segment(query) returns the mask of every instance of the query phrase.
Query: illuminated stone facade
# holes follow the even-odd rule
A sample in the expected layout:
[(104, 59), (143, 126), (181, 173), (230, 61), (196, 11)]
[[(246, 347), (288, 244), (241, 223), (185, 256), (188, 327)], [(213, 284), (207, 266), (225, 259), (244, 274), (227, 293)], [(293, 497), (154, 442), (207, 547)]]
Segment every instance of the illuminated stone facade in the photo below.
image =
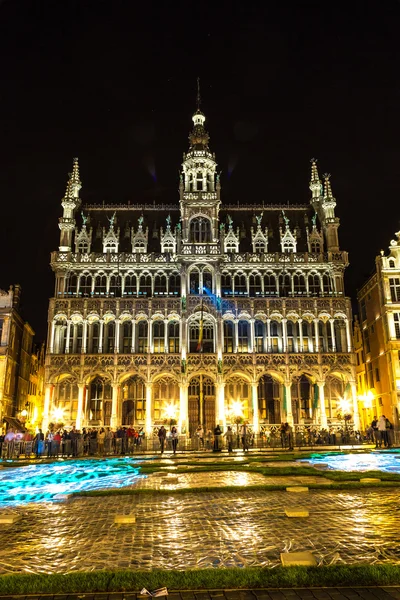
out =
[(360, 411), (364, 425), (369, 425), (374, 415), (379, 417), (383, 414), (398, 427), (399, 421), (400, 381), (400, 363), (399, 359), (400, 347), (400, 232), (396, 232), (396, 239), (391, 240), (387, 256), (383, 250), (376, 260), (376, 271), (358, 292), (359, 318), (355, 326), (355, 345), (357, 349), (357, 380)]
[(209, 430), (219, 423), (224, 427), (242, 416), (256, 432), (284, 420), (298, 425), (313, 423), (324, 426), (336, 422), (339, 398), (347, 397), (358, 425), (354, 357), (350, 332), (351, 306), (344, 293), (343, 274), (348, 262), (347, 253), (339, 249), (338, 220), (328, 174), (321, 182), (315, 161), (311, 161), (310, 204), (268, 204), (265, 198), (258, 204), (223, 205), (215, 155), (209, 150), (209, 137), (204, 127), (205, 117), (198, 107), (194, 115), (188, 153), (184, 154), (179, 185), (179, 202), (169, 204), (81, 205), (79, 168), (76, 158), (64, 198), (59, 251), (51, 254), (51, 265), (55, 275), (55, 295), (49, 304), (46, 374), (45, 425), (57, 408), (64, 422), (78, 427), (132, 425), (152, 431), (162, 423), (176, 418), (182, 433), (192, 434), (200, 422)]

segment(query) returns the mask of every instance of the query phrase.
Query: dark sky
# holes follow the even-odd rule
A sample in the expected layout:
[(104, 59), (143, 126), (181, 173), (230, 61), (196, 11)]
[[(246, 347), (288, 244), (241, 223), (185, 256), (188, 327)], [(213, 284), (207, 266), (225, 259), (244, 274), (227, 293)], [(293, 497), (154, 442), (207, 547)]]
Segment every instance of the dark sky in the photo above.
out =
[(353, 297), (374, 266), (374, 256), (387, 245), (399, 227), (400, 159), (399, 142), (400, 80), (400, 4), (396, 1), (296, 1), (200, 2), (119, 0), (0, 0), (0, 204), (2, 253), (0, 287), (4, 289), (19, 281), (23, 287), (23, 312), (41, 338), (45, 335), (48, 298), (53, 292), (53, 280), (49, 264), (50, 251), (58, 249), (60, 204), (74, 155), (80, 159), (83, 202), (177, 201), (178, 171), (194, 112), (197, 75), (201, 78), (202, 106), (222, 174), (223, 202), (307, 202), (309, 198), (310, 157), (318, 157), (320, 172), (330, 171), (340, 224), (340, 246), (351, 253), (346, 288)]

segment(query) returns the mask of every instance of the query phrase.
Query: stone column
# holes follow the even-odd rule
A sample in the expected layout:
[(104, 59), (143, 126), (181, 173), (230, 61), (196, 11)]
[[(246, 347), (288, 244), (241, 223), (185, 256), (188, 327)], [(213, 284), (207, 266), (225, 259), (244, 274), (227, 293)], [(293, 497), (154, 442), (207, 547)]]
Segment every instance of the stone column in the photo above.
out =
[(347, 318), (345, 321), (346, 331), (347, 349), (348, 353), (352, 351), (352, 343), (350, 330), (349, 321)]
[(104, 326), (104, 322), (105, 321), (101, 320), (99, 322), (99, 347), (98, 352), (101, 353), (102, 353), (103, 349), (103, 344)]
[(77, 412), (76, 421), (75, 425), (77, 430), (80, 430), (82, 428), (83, 416), (83, 405), (84, 397), (85, 385), (83, 384), (78, 384), (78, 401)]
[(153, 352), (153, 323), (151, 319), (148, 319), (148, 349), (147, 351), (151, 353)]
[(146, 418), (145, 427), (146, 435), (151, 435), (152, 431), (152, 390), (153, 384), (151, 383), (146, 383)]
[(259, 421), (258, 398), (258, 386), (257, 382), (252, 382), (251, 386), (252, 394), (252, 398), (253, 420), (253, 429), (255, 435), (259, 434)]
[(135, 353), (136, 345), (136, 324), (135, 320), (132, 319), (132, 330), (131, 349), (131, 353), (133, 354)]
[(285, 381), (284, 386), (285, 386), (286, 402), (286, 419), (289, 425), (293, 426), (292, 402), (291, 397), (291, 382), (289, 381)]
[(317, 381), (319, 395), (318, 404), (320, 415), (320, 423), (318, 423), (322, 426), (320, 427), (327, 428), (327, 418), (325, 404), (324, 390), (325, 382), (323, 381)]
[(336, 345), (335, 334), (334, 323), (334, 319), (329, 319), (330, 326), (331, 330), (331, 341), (332, 339), (331, 345), (333, 353), (334, 352), (336, 352)]
[(267, 324), (266, 322), (267, 328), (267, 352), (271, 352), (271, 320), (269, 319), (267, 319)]
[(48, 383), (49, 384), (45, 384), (45, 390), (44, 405), (42, 423), (42, 429), (45, 433), (46, 432), (49, 422), (51, 406), (51, 399), (53, 386), (52, 385)]
[(185, 382), (179, 384), (180, 391), (179, 414), (179, 418), (178, 429), (179, 433), (182, 433), (182, 427), (185, 426), (186, 428), (186, 433), (187, 435), (189, 430), (188, 415), (188, 390), (189, 384)]
[(282, 320), (282, 336), (283, 348), (283, 352), (287, 352), (288, 348), (287, 329), (287, 320), (288, 319), (284, 318)]
[(55, 329), (55, 321), (53, 320), (51, 324), (50, 342), (50, 346), (49, 350), (52, 355), (54, 352), (54, 347)]
[(119, 353), (120, 349), (120, 321), (121, 320), (117, 319), (115, 321), (115, 338), (114, 353)]
[(314, 319), (314, 328), (315, 346), (314, 351), (317, 352), (319, 351), (319, 326), (318, 328), (319, 321), (318, 319)]
[(88, 323), (86, 319), (83, 321), (82, 334), (82, 353), (86, 353), (87, 351), (87, 329)]
[(238, 320), (235, 319), (234, 324), (234, 352), (237, 353), (238, 351), (238, 344), (239, 346), (238, 339)]
[(226, 425), (225, 404), (225, 383), (220, 380), (218, 380), (215, 387), (216, 387), (216, 420), (218, 424), (225, 429)]
[(65, 349), (65, 353), (69, 353), (70, 339), (71, 321), (69, 320), (67, 320), (67, 325), (66, 340)]
[(167, 353), (168, 353), (168, 321), (166, 318), (164, 321), (164, 352)]
[(254, 319), (250, 319), (250, 345), (249, 352), (254, 352), (255, 350), (255, 321)]
[(299, 346), (298, 351), (302, 353), (303, 352), (304, 352), (303, 332), (302, 329), (302, 319), (299, 319), (298, 323), (299, 327)]
[(118, 425), (118, 401), (119, 389), (119, 385), (114, 383), (113, 385), (112, 383), (112, 402), (111, 427), (115, 429)]
[(187, 350), (187, 329), (186, 318), (182, 316), (180, 323), (180, 332), (181, 346), (182, 360), (186, 360)]
[(224, 323), (222, 319), (222, 317), (218, 316), (217, 319), (217, 330), (219, 334), (218, 338), (219, 340), (217, 348), (217, 359), (221, 361), (223, 353), (224, 345)]

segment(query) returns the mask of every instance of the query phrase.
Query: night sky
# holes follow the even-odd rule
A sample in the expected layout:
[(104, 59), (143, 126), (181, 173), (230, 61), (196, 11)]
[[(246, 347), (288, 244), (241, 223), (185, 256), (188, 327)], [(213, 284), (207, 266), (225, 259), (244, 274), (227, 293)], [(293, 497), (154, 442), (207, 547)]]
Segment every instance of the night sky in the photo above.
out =
[(222, 175), (222, 201), (228, 203), (303, 203), (309, 201), (310, 157), (318, 157), (320, 174), (329, 171), (341, 226), (339, 232), (341, 248), (349, 251), (351, 265), (346, 273), (347, 292), (353, 296), (372, 271), (376, 254), (388, 245), (399, 225), (400, 51), (399, 32), (400, 2), (286, 1), (199, 2), (118, 0), (0, 0), (0, 201), (2, 257), (0, 273), (0, 288), (19, 282), (23, 288), (23, 315), (37, 331), (38, 340), (45, 337), (48, 299), (53, 294), (53, 277), (49, 265), (50, 251), (58, 249), (60, 204), (74, 155), (79, 157), (82, 183), (81, 197), (84, 202), (178, 202), (178, 173), (195, 106), (197, 76), (201, 78), (202, 108)]

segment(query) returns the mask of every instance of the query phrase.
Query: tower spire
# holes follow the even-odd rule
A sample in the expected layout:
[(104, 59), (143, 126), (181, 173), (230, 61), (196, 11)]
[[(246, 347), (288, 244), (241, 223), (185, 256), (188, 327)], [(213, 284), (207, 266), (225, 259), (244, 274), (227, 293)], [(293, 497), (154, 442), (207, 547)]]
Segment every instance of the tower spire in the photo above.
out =
[(333, 201), (334, 201), (334, 197), (333, 197), (331, 185), (330, 180), (331, 175), (330, 173), (326, 173), (323, 175), (324, 179), (324, 200)]
[(63, 216), (59, 219), (60, 237), (60, 242), (59, 251), (67, 252), (71, 250), (72, 234), (75, 227), (75, 221), (74, 216), (75, 210), (80, 206), (81, 202), (79, 196), (79, 192), (82, 186), (80, 180), (78, 158), (74, 158), (72, 173), (69, 174), (69, 178), (67, 184), (66, 191), (61, 203), (63, 208)]
[(200, 111), (201, 100), (200, 89), (200, 77), (197, 77), (197, 97), (196, 101), (197, 105), (197, 111)]
[(321, 181), (319, 177), (317, 163), (317, 159), (312, 158), (310, 162), (311, 162), (311, 178), (310, 182), (309, 187), (312, 193), (312, 198), (319, 198), (322, 194), (322, 186)]

